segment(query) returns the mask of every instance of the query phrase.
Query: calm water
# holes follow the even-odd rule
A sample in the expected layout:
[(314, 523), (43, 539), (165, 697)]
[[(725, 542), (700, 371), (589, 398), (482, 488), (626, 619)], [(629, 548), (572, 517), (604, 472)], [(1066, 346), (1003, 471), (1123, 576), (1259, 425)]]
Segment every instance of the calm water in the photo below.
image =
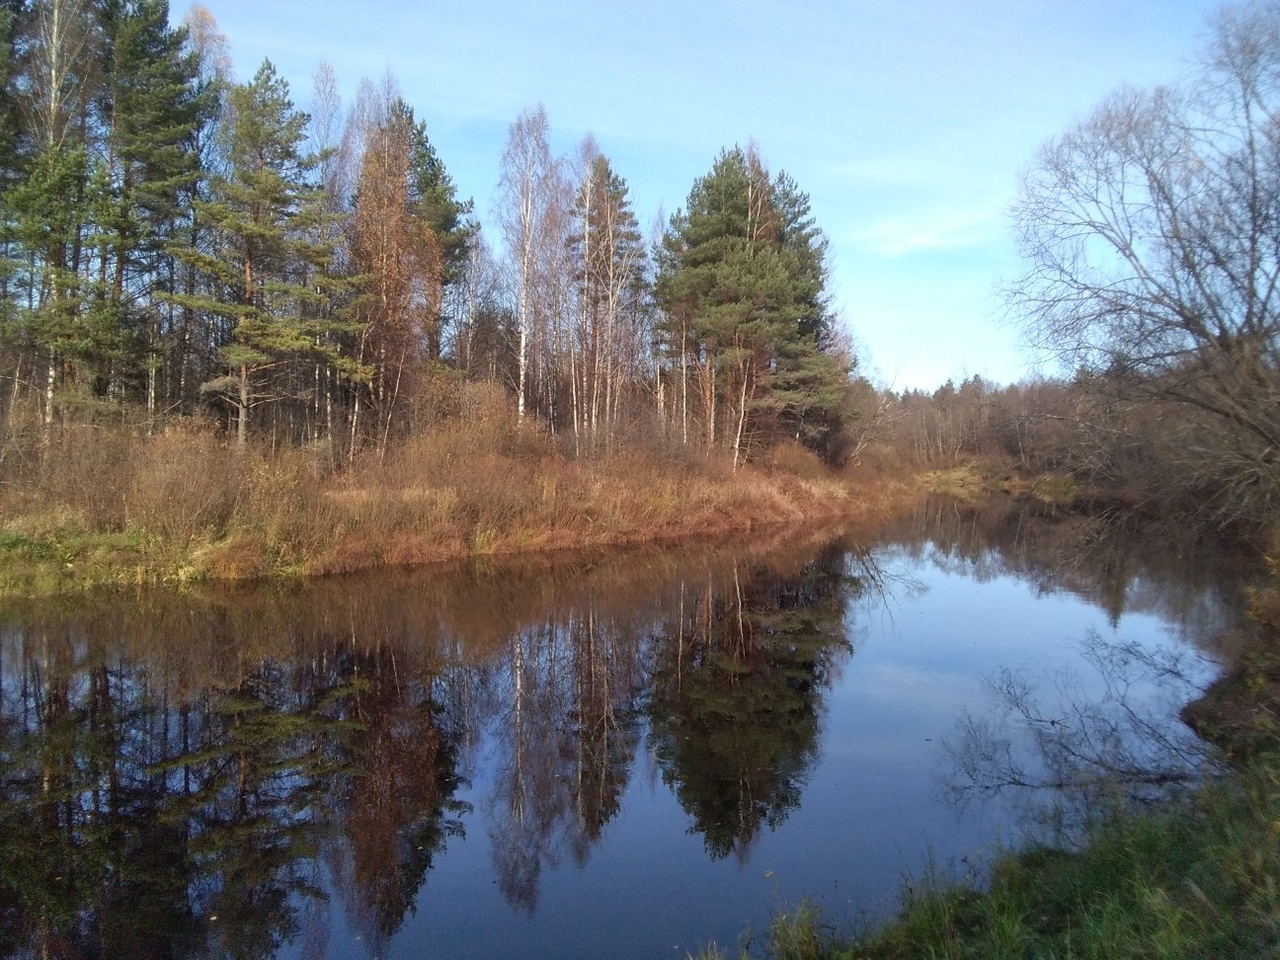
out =
[(745, 927), (763, 930), (771, 913), (807, 895), (839, 924), (890, 912), (905, 876), (976, 871), (993, 845), (1045, 830), (1065, 834), (1107, 781), (1139, 803), (1214, 762), (1176, 719), (1177, 708), (1215, 674), (1213, 638), (1236, 621), (1243, 573), (1221, 556), (1168, 542), (1104, 537), (1093, 525), (932, 505), (889, 529), (831, 536), (790, 534), (745, 545), (575, 558), (548, 565), (386, 575), (295, 588), (91, 598), (66, 609), (3, 610), (0, 625), (0, 954), (21, 956), (452, 957), (680, 957), (709, 938), (731, 945)]

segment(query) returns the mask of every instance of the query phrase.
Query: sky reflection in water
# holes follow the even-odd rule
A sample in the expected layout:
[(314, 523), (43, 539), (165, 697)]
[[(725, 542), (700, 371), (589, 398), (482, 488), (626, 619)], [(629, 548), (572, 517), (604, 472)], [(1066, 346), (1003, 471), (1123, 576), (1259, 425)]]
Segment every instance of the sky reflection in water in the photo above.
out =
[[(1015, 841), (1032, 821), (1061, 826), (1069, 805), (1045, 806), (1045, 790), (999, 790), (1002, 778), (1037, 784), (1095, 769), (1081, 756), (1096, 743), (1114, 768), (1201, 762), (1175, 717), (1178, 706), (1215, 668), (1194, 647), (1232, 622), (1239, 607), (1240, 571), (1186, 547), (1109, 539), (1073, 521), (1045, 523), (933, 505), (890, 529), (833, 543), (786, 534), (777, 544), (577, 559), (553, 569), (502, 568), (328, 581), (317, 587), (104, 599), (74, 611), (11, 611), (3, 634), (0, 953), (170, 952), (183, 956), (678, 956), (710, 937), (730, 944), (747, 925), (760, 931), (773, 911), (808, 895), (838, 924), (890, 911), (902, 877), (935, 862), (963, 873), (997, 840)], [(1177, 654), (1185, 676), (1176, 684), (1126, 674)], [(1133, 734), (1169, 739), (1190, 756), (1134, 745)]]

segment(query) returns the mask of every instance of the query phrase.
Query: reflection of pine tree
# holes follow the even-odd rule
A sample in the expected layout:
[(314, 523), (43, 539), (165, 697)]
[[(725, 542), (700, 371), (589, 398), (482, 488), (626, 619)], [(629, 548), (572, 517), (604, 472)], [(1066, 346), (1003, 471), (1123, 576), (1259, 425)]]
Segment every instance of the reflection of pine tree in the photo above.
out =
[(340, 770), (320, 744), (323, 740), (350, 735), (328, 715), (340, 691), (296, 691), (289, 671), (264, 665), (228, 694), (209, 696), (196, 722), (196, 743), (164, 766), (179, 772), (190, 788), (170, 805), (169, 815), (188, 830), (187, 855), (199, 875), (191, 891), (193, 906), (208, 921), (207, 934), (215, 953), (238, 957), (269, 955), (290, 939), (297, 931), (293, 897), (316, 895), (306, 865), (316, 855), (325, 814), (321, 802), (326, 781)]
[(848, 646), (842, 629), (850, 582), (843, 574), (842, 555), (834, 552), (806, 567), (794, 580), (762, 575), (744, 583), (735, 570), (732, 584), (718, 596), (710, 583), (692, 612), (664, 632), (652, 679), (651, 720), (655, 751), (665, 779), (694, 820), (693, 829), (703, 835), (708, 852), (717, 859), (733, 853), (744, 860), (762, 825), (775, 828), (799, 805), (802, 788), (817, 754), (822, 692), (829, 684), (833, 657)]
[(0, 955), (124, 957), (210, 955), (233, 957), (269, 956), (298, 934), (301, 907), (317, 893), (313, 885), (320, 845), (340, 813), (349, 827), (354, 898), (382, 936), (394, 931), (415, 899), (436, 852), (454, 829), (455, 736), (433, 697), (434, 676), (424, 670), (420, 681), (381, 674), (379, 651), (359, 658), (322, 656), (285, 663), (231, 666), (239, 680), (176, 704), (145, 664), (106, 664), (97, 643), (85, 648), (47, 632), (33, 640), (19, 634), (0, 650), (18, 650), (0, 664)]
[(134, 675), (99, 663), (82, 668), (70, 639), (55, 642), (47, 634), (29, 642), (21, 637), (21, 669), (0, 709), (0, 856), (0, 954), (127, 956), (184, 954), (196, 935), (185, 895), (190, 875), (182, 856), (181, 837), (159, 817), (165, 796), (160, 782), (144, 770), (151, 741), (136, 734), (157, 724), (163, 709)]
[(458, 816), (469, 808), (452, 797), (459, 783), (457, 772), (458, 739), (433, 696), (436, 679), (432, 673), (419, 677), (401, 676), (381, 650), (367, 655), (345, 658), (343, 673), (359, 680), (347, 705), (349, 718), (360, 726), (348, 743), (350, 774), (340, 779), (334, 802), (343, 822), (349, 860), (346, 895), (370, 943), (378, 946), (392, 936), (412, 909), (434, 859), (451, 836), (462, 836), (463, 828)]

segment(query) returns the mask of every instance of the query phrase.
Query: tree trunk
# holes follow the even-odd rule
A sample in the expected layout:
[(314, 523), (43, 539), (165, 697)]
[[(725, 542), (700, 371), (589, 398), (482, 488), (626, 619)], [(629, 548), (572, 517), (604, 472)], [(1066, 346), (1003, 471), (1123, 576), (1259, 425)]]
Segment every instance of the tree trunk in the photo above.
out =
[(239, 385), (238, 401), (236, 406), (237, 416), (237, 446), (242, 449), (247, 445), (250, 408), (250, 395), (249, 372), (246, 364), (241, 364), (239, 370)]

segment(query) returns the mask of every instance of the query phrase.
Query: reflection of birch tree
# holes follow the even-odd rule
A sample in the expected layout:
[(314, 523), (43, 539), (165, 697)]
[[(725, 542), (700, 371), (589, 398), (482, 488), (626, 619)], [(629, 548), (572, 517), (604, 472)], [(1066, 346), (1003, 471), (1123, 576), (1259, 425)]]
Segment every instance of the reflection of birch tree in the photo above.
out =
[(560, 622), (551, 621), (514, 633), (510, 641), (509, 668), (510, 709), (499, 721), (499, 740), (505, 752), (491, 805), (494, 858), (502, 892), (512, 904), (531, 912), (536, 906), (542, 866), (558, 864), (566, 851), (578, 865), (586, 862), (591, 845), (617, 809), (637, 743), (637, 699), (641, 681), (640, 648), (636, 633), (602, 616), (592, 600), (583, 611), (572, 611)]
[(559, 758), (564, 752), (562, 719), (566, 711), (569, 678), (562, 662), (564, 652), (553, 621), (512, 634), (509, 658), (511, 707), (504, 724), (507, 755), (502, 763), (493, 798), (493, 855), (503, 895), (514, 905), (530, 912), (536, 907), (541, 864), (559, 862), (552, 833), (565, 818), (568, 808), (560, 777)]
[(592, 844), (600, 838), (604, 825), (617, 813), (638, 742), (638, 693), (643, 683), (640, 640), (632, 625), (603, 615), (593, 603), (583, 614), (570, 618), (566, 632), (574, 656), (574, 700), (569, 716), (573, 755), (565, 760), (570, 764), (568, 786), (573, 809), (572, 853), (575, 864), (585, 864)]

